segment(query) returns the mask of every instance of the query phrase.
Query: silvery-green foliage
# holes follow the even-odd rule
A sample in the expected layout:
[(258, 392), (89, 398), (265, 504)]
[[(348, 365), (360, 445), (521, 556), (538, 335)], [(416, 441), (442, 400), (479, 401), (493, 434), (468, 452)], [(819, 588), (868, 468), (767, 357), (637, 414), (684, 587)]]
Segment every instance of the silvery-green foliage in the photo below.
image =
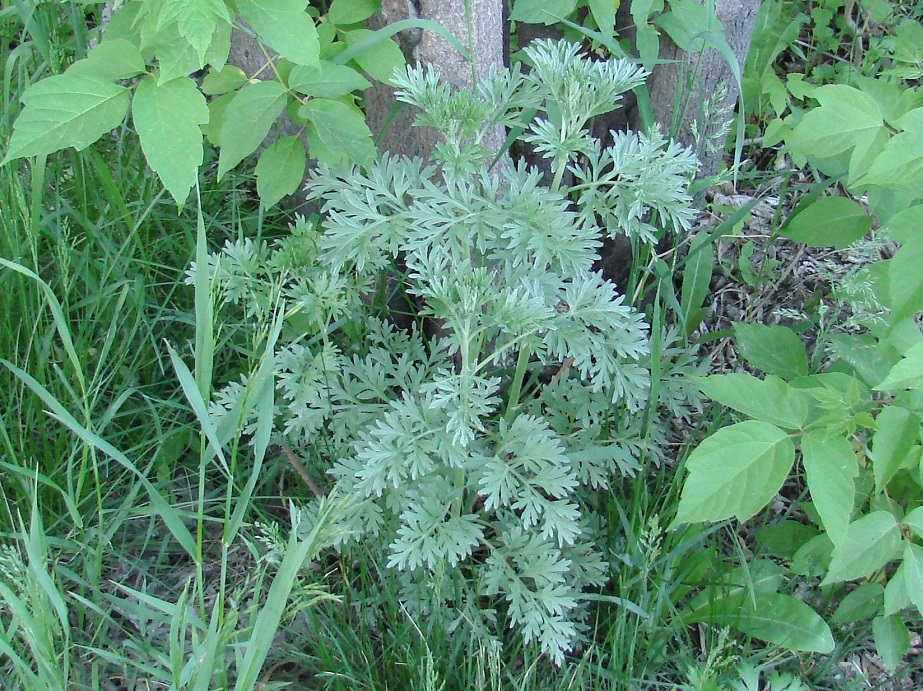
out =
[[(386, 565), (399, 573), (407, 608), (436, 618), (451, 630), (464, 624), (474, 632), (508, 624), (557, 663), (580, 642), (588, 609), (583, 590), (603, 584), (609, 569), (595, 544), (599, 523), (583, 490), (608, 489), (614, 477), (637, 471), (642, 455), (657, 455), (641, 422), (650, 392), (648, 328), (641, 316), (594, 267), (602, 233), (628, 232), (642, 240), (653, 240), (653, 223), (681, 230), (691, 217), (684, 182), (694, 168), (688, 154), (658, 138), (626, 135), (604, 152), (588, 132), (589, 118), (615, 108), (619, 94), (641, 82), (644, 72), (627, 62), (588, 59), (572, 44), (540, 41), (526, 49), (532, 72), (492, 70), (472, 91), (455, 90), (430, 70), (413, 67), (394, 77), (400, 99), (421, 109), (419, 124), (437, 128), (444, 139), (429, 162), (384, 156), (368, 169), (318, 167), (307, 187), (320, 204), (321, 229), (300, 222), (292, 236), (270, 250), (237, 242), (209, 264), (228, 301), (240, 304), (247, 314), (271, 314), (273, 297), (284, 303), (291, 337), (276, 352), (278, 434), (289, 446), (322, 462), (341, 490), (359, 498), (344, 521), (344, 533), (381, 547)], [(484, 144), (489, 127), (515, 125), (535, 111), (553, 114), (528, 124), (524, 137), (551, 159), (555, 180), (544, 186), (539, 172), (500, 161)], [(372, 316), (367, 294), (396, 266), (420, 317), (437, 326), (435, 337), (426, 338), (421, 328), (401, 330)], [(566, 166), (578, 177), (572, 189), (561, 185)]]

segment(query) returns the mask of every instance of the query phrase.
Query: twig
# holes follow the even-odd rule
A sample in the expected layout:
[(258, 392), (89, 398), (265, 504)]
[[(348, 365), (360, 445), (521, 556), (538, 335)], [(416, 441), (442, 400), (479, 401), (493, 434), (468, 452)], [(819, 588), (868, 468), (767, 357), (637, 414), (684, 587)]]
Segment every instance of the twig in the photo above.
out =
[(291, 448), (287, 446), (283, 446), (282, 448), (289, 461), (303, 481), (317, 498), (321, 498), (324, 496), (320, 489)]

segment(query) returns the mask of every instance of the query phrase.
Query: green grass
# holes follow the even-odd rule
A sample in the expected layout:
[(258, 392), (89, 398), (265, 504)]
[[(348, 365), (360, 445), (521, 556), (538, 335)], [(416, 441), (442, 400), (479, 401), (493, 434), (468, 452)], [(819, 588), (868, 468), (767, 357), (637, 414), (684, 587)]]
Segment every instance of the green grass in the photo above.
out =
[[(675, 467), (648, 461), (637, 474), (592, 497), (608, 520), (601, 545), (612, 561), (611, 584), (593, 596), (586, 642), (561, 670), (508, 640), (496, 640), (468, 620), (454, 621), (451, 635), (438, 617), (421, 620), (402, 607), (399, 578), (385, 569), (375, 544), (340, 553), (324, 550), (335, 515), (349, 508), (328, 497), (311, 529), (284, 539), (308, 492), (272, 441), (271, 353), (276, 326), (218, 320), (204, 271), (193, 286), (185, 283), (186, 268), (227, 239), (283, 235), (288, 218), (258, 213), (244, 177), (202, 181), (201, 201), (179, 214), (145, 166), (136, 138), (126, 128), (83, 152), (66, 151), (43, 160), (0, 167), (0, 445), (0, 669), (6, 689), (102, 689), (106, 683), (128, 688), (267, 688), (392, 689), (467, 689), (726, 688), (747, 665), (798, 670), (802, 661), (789, 654), (729, 638), (720, 628), (676, 623), (683, 599), (741, 562), (736, 536), (723, 526), (666, 533), (664, 529), (677, 505), (684, 448)], [(0, 150), (7, 141), (23, 89), (85, 52), (94, 17), (75, 3), (22, 3), (0, 10), (0, 47), (5, 59), (0, 85)], [(237, 419), (208, 411), (212, 385), (245, 373), (251, 384), (239, 404), (260, 411), (257, 427), (244, 433)], [(708, 411), (683, 442), (699, 440), (719, 415)], [(635, 266), (634, 276), (656, 283), (647, 266)], [(655, 301), (666, 314), (672, 294)]]

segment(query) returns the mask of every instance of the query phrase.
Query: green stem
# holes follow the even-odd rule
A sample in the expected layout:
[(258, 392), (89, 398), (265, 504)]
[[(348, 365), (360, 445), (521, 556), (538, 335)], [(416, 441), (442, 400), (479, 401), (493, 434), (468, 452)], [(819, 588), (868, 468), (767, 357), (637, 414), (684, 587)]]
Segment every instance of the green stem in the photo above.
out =
[(514, 416), (515, 412), (519, 405), (519, 398), (526, 369), (531, 356), (530, 348), (524, 347), (519, 352), (515, 374), (510, 388), (510, 392), (507, 409), (505, 415), (505, 420), (510, 421)]

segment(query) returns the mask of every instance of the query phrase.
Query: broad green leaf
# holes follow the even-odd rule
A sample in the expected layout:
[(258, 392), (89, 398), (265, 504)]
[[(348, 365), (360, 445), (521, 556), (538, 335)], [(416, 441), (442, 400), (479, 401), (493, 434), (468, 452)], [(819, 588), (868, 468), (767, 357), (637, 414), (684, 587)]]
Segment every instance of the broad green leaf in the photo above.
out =
[(647, 71), (651, 71), (655, 66), (659, 57), (659, 33), (655, 27), (647, 23), (643, 23), (636, 26), (636, 44), (639, 56), (643, 66)]
[(872, 224), (872, 219), (857, 202), (845, 197), (835, 196), (828, 196), (819, 198), (793, 218), (781, 231), (782, 235), (794, 241), (804, 243), (813, 247), (833, 247), (839, 249), (845, 248), (868, 233)]
[(220, 135), (221, 147), (218, 172), (219, 179), (228, 171), (257, 149), (285, 107), (287, 100), (287, 95), (283, 86), (274, 80), (245, 85), (229, 103), (224, 113), (224, 123)]
[(381, 4), (381, 0), (333, 0), (329, 8), (327, 18), (333, 25), (347, 25), (361, 22), (370, 17), (378, 10)]
[(300, 93), (319, 98), (335, 98), (349, 94), (354, 91), (367, 89), (371, 84), (357, 71), (345, 65), (340, 65), (325, 61), (321, 61), (320, 68), (297, 66), (291, 72), (288, 79), (289, 87)]
[(870, 165), (865, 175), (856, 182), (857, 185), (883, 185), (898, 184), (923, 179), (923, 108), (918, 108), (906, 114), (899, 122), (904, 131), (894, 136)]
[(259, 38), (284, 57), (299, 65), (317, 65), (319, 61), (319, 42), (316, 28), (313, 20), (305, 11), (307, 0), (237, 0), (238, 10), (244, 19), (257, 34)]
[(887, 235), (896, 241), (902, 244), (920, 241), (920, 235), (919, 230), (923, 225), (923, 204), (919, 204), (903, 210), (889, 218), (885, 224), (883, 229)]
[(226, 110), (230, 103), (235, 97), (237, 93), (232, 92), (221, 95), (209, 102), (208, 106), (209, 110), (209, 119), (208, 124), (202, 127), (203, 132), (210, 143), (216, 147), (220, 147), (220, 137), (222, 128), (224, 124)]
[(149, 43), (153, 49), (159, 69), (159, 82), (162, 84), (181, 76), (188, 76), (204, 67), (206, 62), (196, 51), (190, 42), (179, 34), (177, 23), (171, 23), (150, 36), (146, 37), (145, 44)]
[(132, 116), (147, 162), (158, 175), (179, 206), (182, 206), (195, 182), (203, 159), (202, 131), (199, 126), (208, 123), (209, 112), (205, 98), (191, 79), (183, 77), (158, 85), (154, 77), (147, 77), (138, 84), (132, 107)]
[(746, 600), (743, 614), (734, 622), (727, 622), (750, 636), (776, 644), (790, 650), (809, 652), (828, 653), (834, 649), (834, 642), (830, 629), (824, 621), (810, 606), (790, 595), (778, 593), (764, 593), (757, 596), (755, 605)]
[(549, 25), (557, 23), (560, 18), (567, 18), (576, 8), (578, 0), (515, 0), (510, 20), (528, 23), (537, 23)]
[(44, 79), (26, 89), (22, 97), (25, 107), (15, 123), (8, 150), (0, 165), (17, 158), (48, 154), (69, 147), (82, 150), (121, 124), (129, 107), (129, 96), (126, 89), (98, 77), (66, 73)]
[(874, 99), (852, 87), (838, 84), (819, 87), (812, 95), (820, 102), (820, 106), (808, 112), (786, 140), (788, 149), (803, 155), (822, 158), (829, 158), (855, 147), (862, 149), (867, 147), (884, 124), (881, 111)]
[(749, 519), (765, 506), (777, 494), (788, 474), (794, 460), (794, 444), (784, 432), (776, 427), (760, 421), (746, 421), (722, 429), (702, 442), (690, 455), (686, 464), (688, 475), (683, 488), (679, 506), (672, 527), (689, 522), (719, 521), (735, 516), (742, 521)]
[(306, 166), (306, 151), (297, 136), (281, 138), (268, 147), (261, 155), (255, 170), (257, 179), (257, 190), (263, 204), (268, 207), (277, 204), (283, 197), (296, 192), (303, 179)]
[[(394, 74), (394, 70), (405, 66), (405, 57), (397, 43), (391, 39), (384, 39), (364, 50), (354, 57), (354, 61), (364, 71), (374, 79), (381, 82), (389, 82)], [(365, 29), (358, 29), (348, 32), (343, 32), (342, 37), (350, 48), (363, 41), (370, 38), (375, 32)]]
[(920, 269), (923, 264), (923, 242), (918, 239), (902, 246), (888, 264), (888, 271), (890, 287), (889, 294), (889, 299), (891, 310), (890, 320), (892, 324), (896, 323), (901, 320), (913, 318), (918, 312), (923, 311), (923, 273)]
[(713, 375), (705, 378), (691, 377), (699, 389), (711, 399), (755, 419), (790, 430), (800, 429), (808, 419), (812, 398), (806, 393), (791, 387), (778, 377), (769, 375), (763, 380), (747, 374), (735, 373), (724, 375)]
[(811, 578), (815, 578), (827, 571), (831, 558), (833, 544), (826, 533), (821, 533), (800, 548), (796, 553), (791, 562), (790, 569), (793, 574)]
[(848, 526), (841, 542), (835, 545), (829, 570), (823, 582), (824, 585), (837, 582), (862, 578), (881, 568), (897, 556), (901, 541), (899, 526), (893, 515), (885, 511), (877, 511), (860, 518)]
[(714, 252), (707, 232), (701, 232), (694, 237), (690, 246), (691, 255), (684, 267), (680, 302), (681, 312), (680, 317), (687, 336), (691, 335), (702, 319), (696, 320), (691, 316), (701, 308), (707, 296), (714, 267)]
[(703, 49), (704, 43), (701, 39), (696, 41), (697, 36), (706, 32), (723, 35), (723, 28), (713, 12), (709, 12), (706, 6), (693, 0), (671, 0), (669, 11), (663, 13), (654, 18), (654, 23), (665, 31), (677, 46), (683, 50), (689, 52)]
[(342, 102), (323, 99), (311, 99), (301, 107), (298, 113), (310, 121), (306, 131), (313, 155), (321, 160), (332, 155), (338, 158), (343, 157), (364, 167), (370, 166), (376, 155), (376, 150), (368, 127), (363, 116)]
[(612, 37), (614, 33), (615, 12), (618, 4), (618, 0), (588, 0), (587, 5), (600, 32), (607, 37)]
[(910, 528), (918, 537), (923, 538), (923, 506), (914, 509), (905, 515), (902, 523)]
[(872, 582), (862, 584), (845, 596), (830, 619), (835, 623), (847, 624), (870, 619), (874, 617), (882, 608), (885, 588), (879, 583)]
[(873, 437), (871, 454), (876, 488), (879, 493), (894, 476), (901, 467), (914, 444), (919, 440), (921, 420), (917, 414), (899, 406), (891, 405), (884, 408), (876, 418), (877, 429)]
[(684, 605), (677, 618), (677, 623), (686, 626), (694, 623), (712, 621), (717, 617), (739, 617), (746, 599), (752, 604), (754, 597), (762, 594), (776, 592), (784, 582), (784, 571), (780, 565), (770, 559), (757, 559), (708, 581), (704, 588)]
[(905, 579), (905, 566), (903, 561), (888, 581), (885, 588), (883, 607), (883, 615), (890, 616), (899, 612), (912, 606)]
[(776, 325), (748, 324), (736, 323), (734, 329), (739, 348), (743, 356), (750, 364), (764, 372), (788, 379), (808, 375), (808, 362), (804, 344), (798, 335), (787, 327)]
[(908, 350), (904, 358), (891, 369), (885, 378), (875, 389), (881, 391), (894, 391), (904, 389), (923, 389), (923, 342), (914, 346)]
[(910, 543), (905, 543), (903, 559), (903, 564), (905, 583), (910, 599), (922, 616), (923, 614), (923, 547)]
[(247, 83), (248, 79), (245, 73), (238, 67), (231, 65), (227, 65), (220, 70), (210, 70), (202, 82), (201, 91), (208, 95), (221, 95), (237, 89)]
[(873, 620), (872, 627), (873, 636), (878, 654), (889, 670), (895, 670), (909, 650), (910, 636), (907, 628), (899, 614), (895, 614), (887, 617), (877, 617)]
[(176, 21), (179, 35), (186, 39), (204, 63), (206, 53), (212, 42), (215, 31), (219, 22), (230, 24), (232, 20), (224, 0), (163, 0), (158, 18), (158, 29)]
[(822, 432), (812, 431), (803, 436), (801, 440), (802, 457), (812, 501), (832, 542), (837, 545), (842, 542), (850, 520), (855, 501), (855, 479), (858, 475), (858, 461), (849, 441), (841, 436), (829, 436)]
[(784, 520), (761, 529), (758, 533), (756, 540), (760, 553), (780, 559), (791, 560), (799, 549), (818, 534), (818, 530), (812, 526), (793, 520)]
[(78, 74), (113, 81), (128, 79), (144, 72), (145, 68), (145, 63), (138, 49), (131, 43), (122, 39), (103, 42), (91, 49), (86, 58), (76, 62), (67, 69), (67, 74)]

